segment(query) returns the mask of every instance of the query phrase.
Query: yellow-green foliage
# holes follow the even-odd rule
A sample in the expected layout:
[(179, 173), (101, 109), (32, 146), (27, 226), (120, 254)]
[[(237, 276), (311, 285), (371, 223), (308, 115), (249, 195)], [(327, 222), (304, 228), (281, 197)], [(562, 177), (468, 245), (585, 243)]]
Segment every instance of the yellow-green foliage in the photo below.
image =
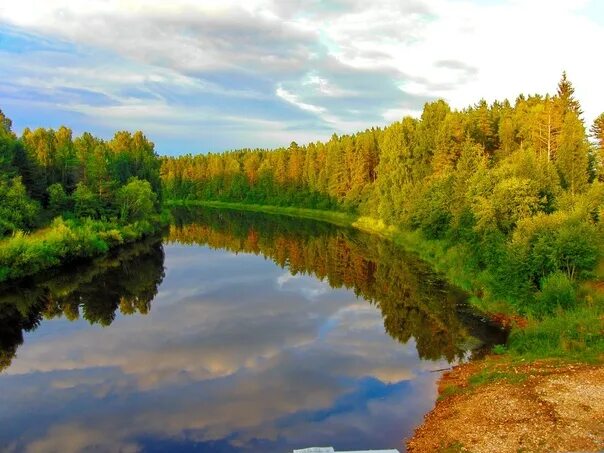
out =
[(76, 259), (95, 256), (105, 253), (109, 248), (132, 241), (152, 232), (156, 229), (156, 222), (146, 220), (117, 227), (110, 222), (87, 220), (78, 221), (72, 220), (64, 220), (59, 217), (54, 220), (50, 226), (31, 234), (20, 232), (15, 233), (12, 237), (0, 241), (0, 281), (32, 275), (39, 271), (63, 264)]

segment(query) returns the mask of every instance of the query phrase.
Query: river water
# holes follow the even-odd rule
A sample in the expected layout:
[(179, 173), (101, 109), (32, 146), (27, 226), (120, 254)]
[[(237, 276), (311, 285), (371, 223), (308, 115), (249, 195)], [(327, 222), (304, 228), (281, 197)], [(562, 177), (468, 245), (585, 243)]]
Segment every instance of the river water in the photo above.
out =
[(108, 451), (284, 452), (312, 446), (333, 446), (338, 450), (396, 448), (403, 452), (405, 440), (435, 403), (438, 371), (470, 357), (503, 340), (503, 334), (466, 306), (466, 295), (448, 285), (422, 262), (381, 239), (320, 222), (256, 214), (205, 209), (175, 212), (175, 222), (162, 237), (150, 238), (90, 263), (79, 263), (0, 290), (0, 445), (2, 450), (43, 452)]

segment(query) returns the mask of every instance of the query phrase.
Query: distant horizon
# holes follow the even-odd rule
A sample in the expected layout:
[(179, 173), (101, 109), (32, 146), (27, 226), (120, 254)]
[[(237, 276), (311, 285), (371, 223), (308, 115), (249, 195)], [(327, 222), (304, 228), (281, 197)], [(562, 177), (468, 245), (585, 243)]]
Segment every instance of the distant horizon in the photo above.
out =
[(141, 130), (154, 142), (159, 155), (208, 154), (238, 149), (287, 147), (292, 141), (302, 144), (387, 125), (408, 115), (419, 116), (425, 103), (441, 98), (458, 110), (484, 99), (490, 103), (507, 99), (513, 103), (518, 95), (554, 93), (562, 71), (566, 70), (583, 108), (586, 128), (604, 108), (604, 96), (599, 75), (587, 53), (579, 51), (592, 43), (604, 42), (604, 3), (582, 0), (569, 4), (561, 0), (493, 0), (488, 2), (457, 0), (364, 3), (337, 1), (283, 4), (264, 0), (246, 2), (178, 0), (167, 5), (159, 0), (99, 1), (47, 0), (40, 6), (32, 0), (24, 0), (15, 5), (0, 6), (0, 107), (11, 120), (18, 135), (25, 128), (69, 126), (77, 136), (86, 130), (102, 138), (110, 138), (116, 130)]

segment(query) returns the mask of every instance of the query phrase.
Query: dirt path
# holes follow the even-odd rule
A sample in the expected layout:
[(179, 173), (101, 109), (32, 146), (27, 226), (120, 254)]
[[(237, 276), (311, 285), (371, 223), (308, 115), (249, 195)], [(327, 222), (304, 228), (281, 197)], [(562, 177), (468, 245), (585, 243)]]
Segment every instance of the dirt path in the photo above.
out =
[[(439, 390), (443, 395), (454, 393), (440, 400), (426, 418), (407, 445), (409, 453), (444, 451), (485, 453), (526, 452), (588, 452), (604, 450), (604, 366), (570, 365), (562, 366), (543, 362), (529, 365), (516, 366), (502, 363), (489, 366), (488, 373), (484, 373), (486, 363), (472, 363), (458, 367), (442, 377)], [(476, 372), (491, 376), (488, 383), (473, 386), (471, 378), (476, 382)]]

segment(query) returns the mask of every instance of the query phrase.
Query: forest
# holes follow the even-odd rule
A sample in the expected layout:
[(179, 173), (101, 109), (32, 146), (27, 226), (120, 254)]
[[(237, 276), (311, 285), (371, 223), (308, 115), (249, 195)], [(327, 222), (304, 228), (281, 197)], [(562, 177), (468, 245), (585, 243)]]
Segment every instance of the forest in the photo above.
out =
[(113, 246), (136, 240), (157, 230), (160, 221), (161, 198), (160, 162), (153, 145), (142, 133), (117, 132), (112, 140), (104, 141), (86, 132), (73, 139), (71, 129), (62, 126), (56, 130), (39, 128), (33, 131), (25, 129), (19, 138), (12, 132), (12, 122), (0, 110), (0, 249), (0, 281), (24, 276), (80, 258), (95, 256), (103, 253)]
[(209, 200), (260, 205), (265, 204), (348, 212), (365, 217), (376, 224), (393, 226), (399, 231), (413, 233), (436, 251), (457, 275), (456, 283), (484, 299), (503, 304), (496, 307), (540, 318), (554, 314), (559, 309), (572, 309), (584, 298), (581, 283), (597, 275), (601, 253), (604, 207), (604, 113), (587, 129), (571, 83), (564, 73), (554, 95), (521, 95), (512, 103), (506, 100), (489, 104), (484, 100), (463, 110), (454, 110), (443, 100), (427, 103), (420, 118), (407, 117), (384, 128), (374, 128), (352, 135), (332, 136), (329, 141), (272, 150), (246, 149), (216, 154), (162, 157), (161, 174), (165, 199), (182, 201)]

